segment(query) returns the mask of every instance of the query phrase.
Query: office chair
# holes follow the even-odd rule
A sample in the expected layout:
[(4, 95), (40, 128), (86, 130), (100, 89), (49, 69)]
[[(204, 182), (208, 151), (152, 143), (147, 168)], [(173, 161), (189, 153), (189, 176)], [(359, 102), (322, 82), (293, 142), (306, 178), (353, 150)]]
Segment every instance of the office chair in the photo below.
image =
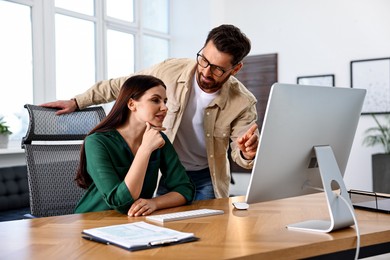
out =
[(46, 108), (29, 104), (23, 106), (29, 111), (29, 126), (26, 135), (22, 140), (22, 148), (25, 149), (29, 190), (30, 205), (32, 217), (41, 217), (72, 214), (77, 203), (85, 191), (78, 187), (75, 181), (76, 172), (79, 162), (80, 153), (82, 142), (88, 132), (98, 124), (105, 116), (104, 110), (101, 106), (88, 108), (68, 114), (62, 115), (55, 115), (56, 109)]

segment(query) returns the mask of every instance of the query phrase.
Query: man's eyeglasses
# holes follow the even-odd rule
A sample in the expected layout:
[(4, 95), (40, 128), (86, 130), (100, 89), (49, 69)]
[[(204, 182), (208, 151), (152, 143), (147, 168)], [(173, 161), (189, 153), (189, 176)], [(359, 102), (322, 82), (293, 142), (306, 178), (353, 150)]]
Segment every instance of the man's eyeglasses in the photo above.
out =
[(209, 65), (212, 74), (218, 77), (220, 77), (225, 73), (230, 70), (234, 68), (236, 65), (233, 66), (229, 69), (225, 70), (218, 66), (210, 63), (203, 55), (198, 52), (197, 55), (197, 64), (202, 67), (206, 69)]

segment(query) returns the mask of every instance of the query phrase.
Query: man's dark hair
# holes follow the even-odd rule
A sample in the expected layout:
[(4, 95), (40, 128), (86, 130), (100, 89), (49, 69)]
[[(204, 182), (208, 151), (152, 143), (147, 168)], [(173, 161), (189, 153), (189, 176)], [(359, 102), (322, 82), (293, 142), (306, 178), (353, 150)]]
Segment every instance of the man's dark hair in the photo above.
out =
[(205, 45), (210, 41), (212, 41), (218, 50), (218, 51), (222, 52), (227, 53), (233, 56), (232, 65), (235, 65), (242, 61), (248, 54), (251, 48), (251, 43), (244, 33), (242, 33), (240, 29), (232, 25), (224, 24), (215, 28), (210, 31), (206, 40)]

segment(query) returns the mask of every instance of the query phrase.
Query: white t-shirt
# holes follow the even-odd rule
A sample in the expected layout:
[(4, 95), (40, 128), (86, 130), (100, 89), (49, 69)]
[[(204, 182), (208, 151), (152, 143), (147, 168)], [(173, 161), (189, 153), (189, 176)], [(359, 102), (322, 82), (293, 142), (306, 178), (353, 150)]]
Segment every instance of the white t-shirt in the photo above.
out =
[(189, 99), (186, 107), (175, 139), (173, 145), (178, 154), (180, 160), (187, 171), (197, 171), (208, 167), (208, 164), (203, 124), (204, 110), (214, 98), (218, 96), (220, 91), (210, 94), (206, 93), (199, 87), (195, 76), (194, 78), (193, 87), (190, 91)]

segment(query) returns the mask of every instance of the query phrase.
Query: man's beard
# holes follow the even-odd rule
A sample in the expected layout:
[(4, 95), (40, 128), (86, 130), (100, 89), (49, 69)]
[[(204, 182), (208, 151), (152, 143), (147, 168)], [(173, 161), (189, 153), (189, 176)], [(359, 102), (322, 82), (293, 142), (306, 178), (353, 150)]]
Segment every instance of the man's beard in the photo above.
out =
[(216, 82), (213, 77), (208, 77), (206, 78), (210, 80), (210, 83), (207, 83), (202, 80), (201, 71), (200, 73), (197, 69), (196, 76), (197, 78), (197, 82), (199, 86), (204, 92), (209, 93), (213, 93), (221, 89), (223, 85), (229, 78), (229, 76), (227, 76), (224, 80), (220, 82)]

